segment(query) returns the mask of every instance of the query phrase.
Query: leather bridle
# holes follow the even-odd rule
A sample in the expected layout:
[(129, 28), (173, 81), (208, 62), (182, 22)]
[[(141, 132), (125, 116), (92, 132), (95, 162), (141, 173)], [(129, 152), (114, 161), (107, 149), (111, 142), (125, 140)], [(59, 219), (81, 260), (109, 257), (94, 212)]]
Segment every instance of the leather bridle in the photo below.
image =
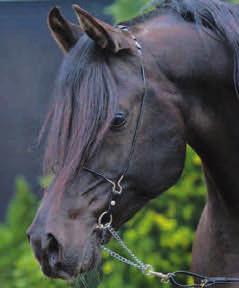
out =
[(105, 228), (111, 225), (113, 220), (113, 216), (112, 215), (114, 207), (117, 205), (119, 196), (121, 195), (123, 191), (122, 184), (121, 184), (125, 177), (129, 168), (132, 157), (134, 152), (137, 136), (141, 121), (142, 117), (144, 104), (147, 93), (147, 86), (145, 73), (145, 69), (143, 61), (142, 52), (142, 48), (134, 35), (130, 31), (127, 27), (122, 25), (118, 25), (117, 28), (128, 33), (133, 40), (135, 44), (140, 60), (140, 70), (143, 83), (143, 89), (141, 101), (138, 115), (134, 132), (131, 146), (128, 159), (126, 164), (121, 174), (114, 180), (107, 177), (102, 173), (93, 169), (86, 167), (83, 169), (97, 176), (102, 178), (108, 182), (112, 185), (112, 190), (110, 198), (109, 203), (108, 209), (101, 214), (98, 219), (98, 224), (99, 228)]

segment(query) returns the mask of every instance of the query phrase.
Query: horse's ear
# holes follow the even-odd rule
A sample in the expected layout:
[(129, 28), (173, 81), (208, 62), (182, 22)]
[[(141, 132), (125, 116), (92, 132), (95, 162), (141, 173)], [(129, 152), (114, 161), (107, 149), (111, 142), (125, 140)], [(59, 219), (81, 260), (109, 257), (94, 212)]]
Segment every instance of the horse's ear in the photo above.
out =
[(87, 12), (77, 5), (73, 5), (73, 9), (75, 10), (81, 29), (93, 40), (98, 44), (101, 48), (110, 50), (115, 53), (119, 52), (121, 50), (126, 50), (130, 49), (134, 47), (132, 42), (133, 42), (131, 37), (125, 33), (124, 33), (119, 29), (112, 26), (92, 16)]
[(76, 25), (66, 20), (61, 14), (58, 8), (54, 7), (49, 13), (48, 18), (48, 25), (52, 35), (55, 40), (64, 52), (68, 52), (76, 43), (80, 37), (82, 33), (82, 31), (79, 25)]

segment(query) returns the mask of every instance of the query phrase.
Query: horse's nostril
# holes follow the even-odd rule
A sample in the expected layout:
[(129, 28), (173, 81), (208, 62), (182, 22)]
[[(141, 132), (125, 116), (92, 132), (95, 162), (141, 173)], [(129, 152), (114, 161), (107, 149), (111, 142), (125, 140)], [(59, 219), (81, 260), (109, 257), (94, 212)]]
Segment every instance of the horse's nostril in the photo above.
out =
[(59, 264), (60, 260), (59, 262), (60, 247), (59, 244), (57, 240), (52, 234), (48, 234), (47, 237), (48, 244), (47, 251), (48, 260), (51, 267), (55, 267)]
[(47, 236), (49, 245), (48, 249), (54, 251), (58, 250), (56, 251), (60, 250), (59, 249), (58, 241), (56, 239), (52, 234), (48, 234)]
[(51, 273), (48, 271), (57, 271), (61, 269), (61, 246), (58, 241), (56, 237), (53, 234), (49, 233), (45, 234), (35, 233), (27, 231), (27, 236), (31, 244), (34, 251), (34, 253), (36, 257), (41, 264), (43, 268), (46, 273)]

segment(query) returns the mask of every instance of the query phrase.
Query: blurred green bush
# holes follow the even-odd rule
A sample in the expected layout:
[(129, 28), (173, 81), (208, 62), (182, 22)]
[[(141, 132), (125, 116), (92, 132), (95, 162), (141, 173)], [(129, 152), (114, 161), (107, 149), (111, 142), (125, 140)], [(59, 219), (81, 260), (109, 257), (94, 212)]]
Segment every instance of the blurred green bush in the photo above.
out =
[(110, 14), (114, 19), (116, 23), (128, 20), (129, 19), (131, 19), (139, 14), (141, 8), (149, 2), (149, 0), (139, 0), (135, 1), (123, 0), (117, 0), (113, 4), (106, 8), (106, 13)]
[(38, 202), (27, 183), (23, 177), (18, 177), (16, 181), (16, 192), (15, 196), (11, 202), (7, 214), (5, 223), (0, 225), (0, 287), (7, 288), (27, 288), (29, 287), (40, 288), (44, 287), (49, 288), (57, 287), (56, 288), (66, 287), (65, 283), (61, 281), (55, 281), (46, 279), (42, 274), (39, 266), (33, 256), (28, 243), (26, 235), (26, 231), (35, 214)]

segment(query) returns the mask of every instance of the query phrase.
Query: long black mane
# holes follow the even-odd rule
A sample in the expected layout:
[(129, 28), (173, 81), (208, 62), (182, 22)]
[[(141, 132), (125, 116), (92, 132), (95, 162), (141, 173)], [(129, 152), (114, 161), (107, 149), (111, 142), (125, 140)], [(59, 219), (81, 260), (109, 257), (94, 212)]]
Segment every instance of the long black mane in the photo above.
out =
[(212, 30), (218, 38), (231, 50), (232, 56), (234, 59), (234, 78), (235, 88), (238, 98), (239, 96), (239, 5), (219, 0), (154, 0), (144, 7), (147, 9), (154, 9), (150, 12), (142, 15), (130, 21), (126, 22), (127, 25), (135, 25), (146, 21), (151, 18), (155, 17), (165, 9), (171, 9), (177, 13), (186, 21), (195, 23), (199, 29), (207, 27)]
[(55, 102), (47, 120), (50, 124), (44, 162), (44, 170), (45, 174), (61, 172), (64, 177), (67, 182), (94, 150), (105, 132), (115, 113), (117, 101), (117, 96), (115, 92), (115, 83), (108, 64), (106, 55), (99, 49), (96, 46), (92, 40), (86, 36), (83, 36), (76, 45), (64, 58), (55, 87)]
[(234, 57), (234, 82), (237, 95), (239, 97), (239, 6), (237, 5), (217, 0), (172, 0), (170, 1), (166, 1), (163, 5), (171, 8), (178, 12), (186, 21), (194, 22), (197, 26), (206, 27), (212, 30), (225, 45), (229, 47), (232, 53), (232, 57)]

